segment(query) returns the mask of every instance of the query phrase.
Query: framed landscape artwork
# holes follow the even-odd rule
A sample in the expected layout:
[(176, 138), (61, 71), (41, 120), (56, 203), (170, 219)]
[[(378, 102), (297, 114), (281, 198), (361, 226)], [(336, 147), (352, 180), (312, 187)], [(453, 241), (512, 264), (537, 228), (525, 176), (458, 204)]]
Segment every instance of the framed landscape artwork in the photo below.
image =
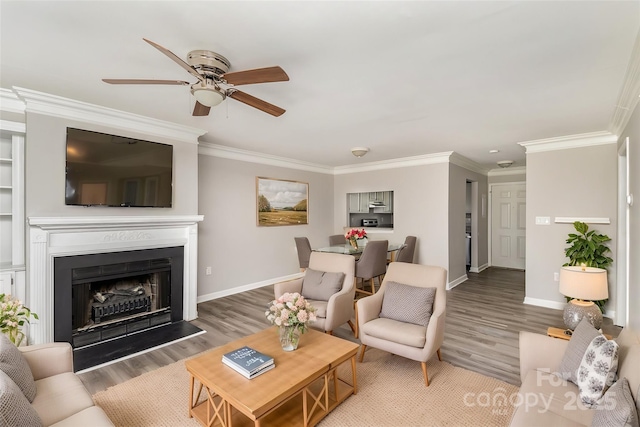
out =
[(257, 209), (257, 226), (272, 226), (301, 225), (308, 224), (308, 183), (301, 182), (260, 177), (256, 177)]

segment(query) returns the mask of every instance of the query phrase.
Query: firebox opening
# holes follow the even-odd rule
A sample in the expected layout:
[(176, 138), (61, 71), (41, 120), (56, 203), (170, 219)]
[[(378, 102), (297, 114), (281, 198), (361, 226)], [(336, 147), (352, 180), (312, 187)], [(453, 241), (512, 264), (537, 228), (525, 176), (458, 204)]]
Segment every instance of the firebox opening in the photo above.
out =
[(74, 348), (80, 347), (131, 333), (138, 330), (171, 322), (170, 270), (152, 273), (107, 280), (96, 280), (86, 283), (74, 284), (72, 288), (72, 336)]

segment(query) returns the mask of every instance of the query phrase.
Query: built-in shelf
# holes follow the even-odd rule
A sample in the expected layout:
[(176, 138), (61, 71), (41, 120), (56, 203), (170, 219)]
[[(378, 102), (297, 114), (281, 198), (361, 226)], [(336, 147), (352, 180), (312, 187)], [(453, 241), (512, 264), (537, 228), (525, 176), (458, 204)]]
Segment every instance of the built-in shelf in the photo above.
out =
[(586, 223), (595, 224), (610, 224), (610, 219), (608, 218), (581, 217), (580, 217), (555, 217), (555, 223), (567, 223), (571, 224), (577, 221)]

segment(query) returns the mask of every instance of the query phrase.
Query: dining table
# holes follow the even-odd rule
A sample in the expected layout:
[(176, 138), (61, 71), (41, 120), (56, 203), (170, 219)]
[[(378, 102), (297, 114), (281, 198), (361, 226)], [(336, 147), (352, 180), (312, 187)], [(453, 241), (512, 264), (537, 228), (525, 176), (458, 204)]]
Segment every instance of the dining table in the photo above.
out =
[[(359, 246), (355, 248), (350, 244), (345, 244), (316, 248), (313, 248), (312, 251), (318, 252), (335, 253), (339, 254), (352, 255), (358, 258), (362, 253), (367, 245)], [(393, 261), (395, 253), (404, 245), (402, 244), (395, 244), (389, 243), (387, 252), (390, 253), (390, 260)]]

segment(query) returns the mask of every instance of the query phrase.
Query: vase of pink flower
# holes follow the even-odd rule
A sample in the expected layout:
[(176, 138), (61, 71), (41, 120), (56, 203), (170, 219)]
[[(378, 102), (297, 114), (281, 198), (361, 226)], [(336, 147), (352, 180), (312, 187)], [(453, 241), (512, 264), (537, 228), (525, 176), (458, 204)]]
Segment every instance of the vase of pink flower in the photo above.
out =
[(274, 325), (279, 326), (279, 334), (280, 340), (283, 350), (288, 351), (292, 351), (297, 349), (299, 343), (300, 335), (306, 332), (309, 323), (316, 320), (316, 310), (303, 296), (298, 293), (286, 293), (271, 302), (269, 308), (265, 313), (267, 319)]
[(363, 229), (352, 228), (346, 233), (345, 234), (345, 239), (347, 239), (352, 246), (356, 249), (358, 248), (358, 244), (357, 241), (363, 239), (367, 237), (366, 231)]

